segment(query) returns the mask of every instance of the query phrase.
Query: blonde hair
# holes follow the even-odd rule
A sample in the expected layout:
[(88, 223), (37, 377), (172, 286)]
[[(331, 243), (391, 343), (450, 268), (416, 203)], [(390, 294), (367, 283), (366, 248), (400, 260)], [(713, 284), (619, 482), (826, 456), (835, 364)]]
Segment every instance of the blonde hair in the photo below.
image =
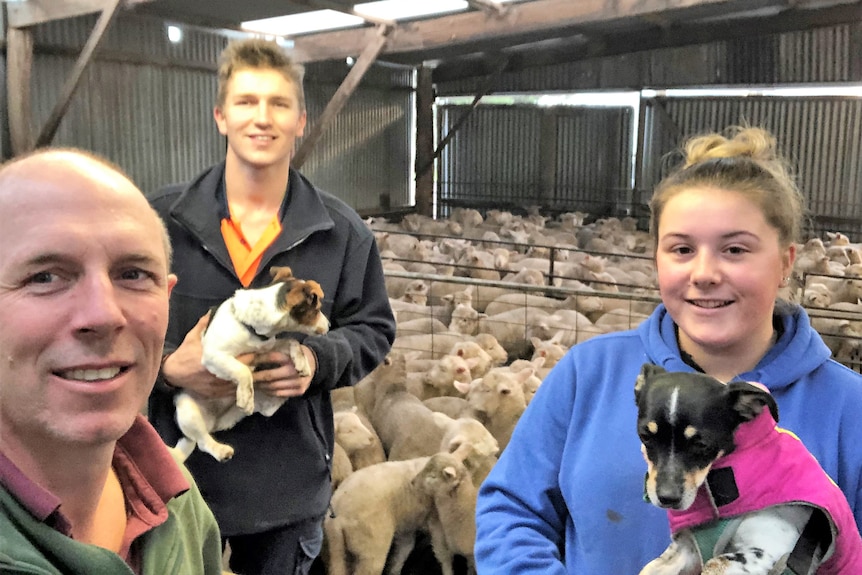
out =
[(305, 102), (303, 86), (304, 67), (292, 59), (276, 42), (259, 38), (252, 38), (231, 42), (220, 55), (218, 71), (218, 89), (216, 106), (222, 109), (226, 100), (229, 81), (235, 72), (244, 69), (271, 69), (279, 72), (296, 87), (298, 102), (301, 110), (305, 110)]
[(743, 195), (758, 205), (767, 222), (778, 231), (782, 247), (800, 241), (802, 233), (802, 219), (804, 215), (804, 200), (795, 183), (785, 159), (777, 154), (775, 137), (763, 128), (734, 126), (730, 130), (730, 137), (715, 133), (693, 137), (683, 146), (684, 162), (682, 166), (659, 183), (650, 202), (651, 218), (649, 231), (656, 242), (661, 215), (669, 200), (683, 190), (693, 188), (712, 188), (735, 191)]

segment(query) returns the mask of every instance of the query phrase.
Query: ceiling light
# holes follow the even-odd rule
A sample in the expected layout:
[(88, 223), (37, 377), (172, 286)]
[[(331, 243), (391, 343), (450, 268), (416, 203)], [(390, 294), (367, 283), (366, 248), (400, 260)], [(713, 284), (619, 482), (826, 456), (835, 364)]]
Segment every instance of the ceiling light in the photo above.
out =
[(298, 35), (325, 30), (331, 30), (363, 25), (365, 21), (359, 17), (328, 9), (307, 12), (285, 16), (249, 21), (241, 23), (242, 28), (249, 31), (284, 36)]
[(381, 0), (379, 1), (356, 4), (353, 8), (356, 13), (362, 14), (381, 19), (392, 20), (399, 20), (426, 17), (467, 10), (469, 3), (464, 0), (436, 0), (432, 2), (425, 0)]
[(173, 25), (167, 25), (167, 34), (168, 38), (171, 43), (179, 43), (182, 39), (183, 34), (182, 30), (179, 26)]

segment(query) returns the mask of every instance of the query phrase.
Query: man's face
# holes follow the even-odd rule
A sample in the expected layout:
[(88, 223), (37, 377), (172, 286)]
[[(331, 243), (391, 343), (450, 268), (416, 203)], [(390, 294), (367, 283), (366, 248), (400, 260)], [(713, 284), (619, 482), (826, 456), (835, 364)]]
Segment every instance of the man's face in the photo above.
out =
[(142, 195), (124, 178), (84, 161), (78, 168), (66, 163), (48, 161), (42, 167), (8, 177), (0, 186), (0, 209), (4, 222), (0, 229), (0, 352), (0, 445), (8, 454), (23, 450), (53, 450), (74, 446), (103, 445), (125, 434), (148, 396), (158, 372), (168, 317), (169, 293), (177, 278), (168, 275), (161, 226)]
[(246, 68), (234, 72), (228, 83), (224, 106), (215, 108), (214, 115), (220, 133), (226, 136), (228, 141), (228, 157), (248, 167), (262, 169), (275, 166), (286, 167), (294, 154), (295, 140), (303, 135), (306, 121), (306, 113), (301, 107), (296, 85), (277, 70), (269, 69)]

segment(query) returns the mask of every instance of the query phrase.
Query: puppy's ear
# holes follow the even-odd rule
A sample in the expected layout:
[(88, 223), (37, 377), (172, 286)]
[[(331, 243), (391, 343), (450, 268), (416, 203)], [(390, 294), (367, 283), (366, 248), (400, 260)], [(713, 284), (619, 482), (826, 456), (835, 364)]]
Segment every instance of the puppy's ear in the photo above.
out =
[(772, 396), (765, 387), (761, 387), (760, 384), (755, 384), (739, 381), (728, 383), (726, 390), (729, 403), (735, 411), (739, 414), (742, 421), (748, 421), (753, 419), (762, 412), (764, 407), (768, 407), (772, 415), (773, 419), (777, 422), (779, 417), (777, 404)]
[(270, 268), (270, 275), (272, 279), (271, 283), (277, 283), (288, 279), (292, 279), (293, 277), (292, 271), (290, 267), (286, 266), (274, 266)]
[(666, 373), (666, 370), (660, 366), (649, 363), (644, 363), (639, 374), (636, 379), (634, 391), (635, 391), (635, 402), (637, 403), (640, 394), (646, 383), (656, 375)]

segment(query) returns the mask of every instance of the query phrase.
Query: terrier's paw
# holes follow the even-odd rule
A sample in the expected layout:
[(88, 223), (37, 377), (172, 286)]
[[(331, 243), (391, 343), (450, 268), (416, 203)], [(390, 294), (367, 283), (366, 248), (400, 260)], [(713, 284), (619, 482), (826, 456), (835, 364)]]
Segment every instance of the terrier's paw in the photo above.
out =
[(228, 445), (224, 444), (217, 444), (211, 448), (208, 452), (217, 460), (221, 462), (227, 461), (233, 457), (234, 453), (234, 448)]
[(254, 389), (253, 384), (250, 380), (249, 382), (244, 382), (237, 386), (236, 395), (236, 404), (245, 414), (249, 415), (253, 413), (254, 409)]

